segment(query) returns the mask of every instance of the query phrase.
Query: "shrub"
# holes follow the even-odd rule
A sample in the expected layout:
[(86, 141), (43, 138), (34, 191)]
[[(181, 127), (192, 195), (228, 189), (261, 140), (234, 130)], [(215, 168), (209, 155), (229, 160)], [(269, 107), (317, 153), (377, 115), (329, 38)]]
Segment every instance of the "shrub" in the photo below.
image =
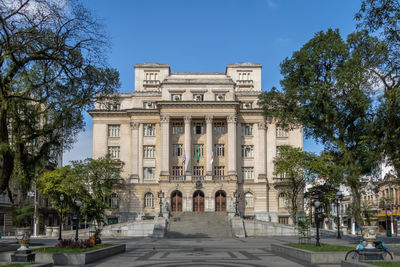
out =
[(87, 248), (95, 246), (88, 240), (80, 240), (76, 241), (72, 239), (64, 239), (60, 241), (59, 242), (56, 246), (56, 247), (61, 248)]

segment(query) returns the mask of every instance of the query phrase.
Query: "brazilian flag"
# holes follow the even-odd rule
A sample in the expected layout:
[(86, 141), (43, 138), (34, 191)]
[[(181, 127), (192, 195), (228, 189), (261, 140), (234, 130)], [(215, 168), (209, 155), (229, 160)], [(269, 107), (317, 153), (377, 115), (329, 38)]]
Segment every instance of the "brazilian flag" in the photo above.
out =
[(197, 150), (197, 160), (196, 158), (197, 163), (199, 163), (201, 154), (200, 153), (200, 147), (198, 147)]

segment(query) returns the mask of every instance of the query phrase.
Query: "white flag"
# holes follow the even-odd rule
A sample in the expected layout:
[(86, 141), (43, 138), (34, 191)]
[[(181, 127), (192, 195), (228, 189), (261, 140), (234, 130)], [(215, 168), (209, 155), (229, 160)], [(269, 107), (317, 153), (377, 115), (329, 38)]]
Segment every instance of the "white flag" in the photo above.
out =
[(212, 164), (214, 159), (214, 156), (212, 151), (211, 153), (211, 157), (210, 164)]

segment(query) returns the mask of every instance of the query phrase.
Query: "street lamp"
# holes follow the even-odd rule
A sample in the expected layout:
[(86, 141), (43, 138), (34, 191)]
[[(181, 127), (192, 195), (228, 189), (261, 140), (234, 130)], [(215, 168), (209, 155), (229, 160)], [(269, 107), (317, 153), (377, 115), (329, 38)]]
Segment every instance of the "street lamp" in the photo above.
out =
[(341, 191), (337, 191), (336, 195), (335, 195), (337, 210), (337, 238), (340, 239), (341, 239), (340, 224), (340, 211), (339, 202), (342, 195), (342, 192)]
[(320, 201), (316, 200), (315, 202), (314, 200), (315, 213), (314, 211), (315, 216), (316, 226), (316, 246), (319, 247), (321, 246), (319, 240), (320, 240), (319, 231), (319, 217), (320, 211), (319, 213), (319, 208), (321, 204)]
[(233, 216), (240, 216), (238, 208), (239, 200), (240, 196), (241, 198), (241, 193), (236, 190), (233, 194), (235, 198), (235, 215)]
[(60, 216), (59, 231), (59, 236), (58, 240), (61, 241), (62, 239), (62, 222), (63, 218), (62, 214), (63, 216), (62, 211), (63, 207), (64, 195), (62, 194), (60, 195), (61, 209)]
[(160, 208), (159, 217), (163, 217), (162, 208), (162, 200), (164, 197), (164, 193), (161, 189), (158, 193), (158, 195), (160, 202), (159, 200)]
[(82, 206), (82, 202), (80, 200), (76, 200), (75, 203), (78, 209), (77, 210), (76, 228), (76, 232), (75, 241), (78, 241), (79, 239), (78, 237), (79, 223), (80, 207)]

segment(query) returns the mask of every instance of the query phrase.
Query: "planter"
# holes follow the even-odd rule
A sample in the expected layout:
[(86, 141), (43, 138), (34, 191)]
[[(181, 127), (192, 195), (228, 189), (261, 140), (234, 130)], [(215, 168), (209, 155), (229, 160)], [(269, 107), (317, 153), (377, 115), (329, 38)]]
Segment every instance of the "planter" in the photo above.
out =
[(30, 227), (25, 227), (27, 228), (17, 228), (16, 231), (16, 238), (18, 242), (19, 245), (20, 243), (20, 248), (18, 248), (18, 251), (28, 250), (29, 249), (29, 245), (31, 233), (32, 232)]
[(378, 231), (378, 226), (362, 226), (361, 229), (363, 238), (367, 243), (366, 249), (373, 249), (375, 248), (373, 244), (373, 243), (376, 239), (376, 235)]

